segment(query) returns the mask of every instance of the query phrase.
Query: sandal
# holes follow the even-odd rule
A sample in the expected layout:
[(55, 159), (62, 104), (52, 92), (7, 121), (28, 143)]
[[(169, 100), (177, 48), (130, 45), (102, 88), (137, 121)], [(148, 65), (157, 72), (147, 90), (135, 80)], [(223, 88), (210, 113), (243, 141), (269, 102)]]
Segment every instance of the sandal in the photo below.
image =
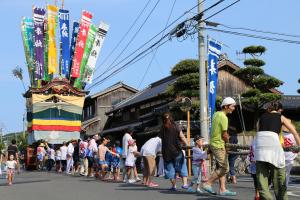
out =
[(225, 192), (220, 192), (220, 196), (236, 196), (236, 192), (235, 192), (228, 190), (223, 191)]
[(203, 184), (202, 189), (211, 194), (212, 194), (216, 195), (217, 193), (213, 190), (211, 186), (205, 185), (204, 186)]

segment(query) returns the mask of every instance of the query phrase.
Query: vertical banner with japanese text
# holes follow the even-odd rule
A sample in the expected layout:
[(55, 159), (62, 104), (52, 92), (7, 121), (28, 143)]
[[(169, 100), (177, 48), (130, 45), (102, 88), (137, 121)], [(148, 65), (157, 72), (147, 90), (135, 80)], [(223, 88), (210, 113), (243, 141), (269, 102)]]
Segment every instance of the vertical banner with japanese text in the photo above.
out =
[(24, 17), (22, 20), (21, 25), (22, 36), (24, 49), (25, 53), (25, 56), (27, 64), (28, 71), (31, 85), (33, 85), (34, 73), (35, 66), (34, 61), (34, 55), (33, 36), (34, 32), (33, 29), (34, 27), (32, 18), (28, 18)]
[(92, 14), (86, 11), (83, 11), (82, 16), (80, 22), (79, 28), (79, 32), (77, 38), (74, 55), (73, 60), (72, 68), (72, 72), (71, 77), (76, 78), (78, 78), (80, 75), (80, 66), (82, 59), (86, 42), (88, 34), (88, 32), (92, 17)]
[(58, 7), (52, 5), (48, 5), (47, 7), (48, 15), (48, 20), (47, 18), (48, 26), (48, 72), (49, 74), (53, 74), (56, 72), (57, 64), (57, 56), (56, 39), (55, 41), (56, 33), (56, 19), (58, 11)]
[(34, 7), (33, 10), (34, 30), (34, 39), (35, 59), (35, 82), (43, 77), (44, 59), (44, 53), (43, 55), (44, 49), (44, 40), (43, 36), (44, 24), (45, 13), (46, 13), (45, 9)]
[(59, 9), (59, 20), (60, 30), (61, 48), (61, 64), (60, 62), (61, 71), (60, 73), (65, 77), (67, 77), (69, 73), (70, 61), (70, 56), (69, 37), (69, 11), (67, 10)]
[(84, 73), (84, 77), (83, 82), (88, 83), (92, 83), (93, 76), (97, 59), (100, 53), (100, 51), (103, 45), (104, 40), (106, 36), (109, 26), (103, 22), (100, 22), (100, 24), (97, 32), (95, 38), (93, 46), (88, 59)]
[(83, 56), (80, 67), (80, 77), (76, 78), (74, 85), (74, 87), (81, 89), (82, 87), (82, 82), (84, 74), (85, 68), (86, 65), (92, 48), (94, 42), (96, 31), (97, 33), (97, 27), (95, 25), (91, 24), (90, 27), (88, 34), (88, 38), (87, 38), (85, 47)]
[(45, 66), (44, 69), (44, 75), (43, 80), (46, 82), (50, 82), (52, 78), (50, 74), (47, 72), (49, 71), (48, 68), (48, 47), (49, 41), (48, 43), (49, 39), (48, 31), (48, 26), (47, 19), (45, 19), (44, 24), (44, 42), (45, 46), (44, 51), (44, 62)]
[(73, 23), (73, 29), (71, 38), (70, 53), (70, 61), (69, 74), (67, 74), (67, 78), (71, 77), (70, 76), (70, 74), (72, 66), (72, 62), (74, 55), (75, 48), (76, 44), (77, 37), (79, 30), (79, 23), (75, 21)]
[(208, 42), (208, 103), (209, 123), (209, 130), (211, 130), (212, 124), (212, 119), (215, 109), (216, 97), (217, 93), (218, 75), (218, 62), (221, 50), (221, 45), (217, 42), (213, 40), (210, 39)]

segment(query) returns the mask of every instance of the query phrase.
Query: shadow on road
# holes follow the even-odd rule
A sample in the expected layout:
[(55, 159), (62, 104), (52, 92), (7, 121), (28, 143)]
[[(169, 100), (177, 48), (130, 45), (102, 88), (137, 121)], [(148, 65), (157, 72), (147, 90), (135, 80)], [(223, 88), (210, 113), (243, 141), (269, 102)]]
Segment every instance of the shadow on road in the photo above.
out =
[[(46, 179), (44, 180), (40, 180), (26, 181), (18, 181), (13, 183), (13, 185), (20, 184), (32, 183), (41, 182), (49, 182), (52, 180)], [(7, 186), (7, 183), (1, 183), (0, 186)]]

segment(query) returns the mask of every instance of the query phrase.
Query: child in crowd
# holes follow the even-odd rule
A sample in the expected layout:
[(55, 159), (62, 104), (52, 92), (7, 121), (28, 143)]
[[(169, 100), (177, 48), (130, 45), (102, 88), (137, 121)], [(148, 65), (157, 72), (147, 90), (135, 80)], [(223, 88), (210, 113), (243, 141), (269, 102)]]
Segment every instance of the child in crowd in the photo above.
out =
[[(115, 181), (119, 181), (120, 177), (119, 178), (120, 174), (120, 164), (121, 162), (120, 157), (116, 156), (113, 156), (112, 159), (111, 165), (113, 172), (114, 179)], [(120, 143), (119, 141), (115, 141), (115, 143), (113, 147), (112, 151), (117, 154), (122, 155), (122, 148), (120, 147)]]
[[(290, 177), (290, 172), (293, 166), (294, 160), (297, 157), (297, 153), (292, 152), (290, 151), (286, 151), (285, 154), (286, 173), (286, 185), (288, 188), (288, 185)], [(292, 133), (283, 125), (282, 128), (283, 137), (284, 141), (284, 147), (291, 147), (296, 145), (296, 142), (294, 137)], [(289, 120), (290, 122), (292, 121), (290, 120)]]
[(136, 167), (135, 162), (136, 162), (136, 158), (139, 154), (139, 152), (137, 150), (137, 146), (135, 140), (131, 139), (128, 142), (128, 150), (125, 162), (126, 169), (127, 173), (127, 178), (128, 178), (127, 182), (129, 183), (133, 183), (137, 181), (136, 180), (129, 178), (132, 176), (138, 176), (135, 174), (133, 175), (132, 172), (134, 172)]
[(12, 185), (13, 178), (16, 166), (17, 166), (17, 162), (18, 161), (14, 160), (14, 155), (11, 154), (9, 157), (9, 160), (6, 161), (7, 169), (7, 177), (8, 185)]
[(111, 153), (111, 154), (119, 157), (119, 154), (117, 154), (109, 150), (106, 146), (110, 141), (108, 138), (103, 137), (102, 140), (102, 141), (98, 148), (98, 153), (99, 163), (101, 171), (101, 174), (100, 179), (103, 180), (104, 180), (106, 174), (106, 170), (108, 167), (108, 165), (105, 159), (105, 156), (107, 152)]
[(43, 170), (44, 166), (44, 161), (46, 153), (46, 151), (44, 147), (45, 147), (45, 144), (44, 143), (40, 143), (40, 144), (37, 148), (37, 166), (39, 170)]
[(108, 179), (112, 179), (112, 172), (111, 167), (112, 169), (112, 164), (111, 164), (113, 159), (113, 155), (109, 152), (110, 151), (112, 151), (112, 147), (108, 146), (110, 147), (108, 147), (109, 151), (107, 151), (105, 155), (105, 160), (108, 167), (106, 168), (106, 172), (110, 173), (108, 175)]
[[(192, 148), (192, 164), (193, 178), (189, 186), (188, 191), (188, 192), (192, 192), (203, 193), (203, 192), (200, 188), (201, 183), (202, 179), (202, 164), (207, 157), (207, 152), (203, 150), (203, 145), (204, 139), (202, 136), (198, 135), (197, 135), (194, 137), (195, 147)], [(193, 189), (193, 185), (196, 184), (197, 186), (196, 190)]]

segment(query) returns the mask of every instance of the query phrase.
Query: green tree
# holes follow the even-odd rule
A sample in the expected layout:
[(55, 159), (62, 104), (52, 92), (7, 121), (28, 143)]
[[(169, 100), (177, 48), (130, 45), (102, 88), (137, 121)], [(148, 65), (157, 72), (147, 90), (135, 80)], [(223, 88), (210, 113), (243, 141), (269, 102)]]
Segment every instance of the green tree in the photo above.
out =
[[(199, 118), (199, 107), (200, 103), (199, 98), (199, 61), (195, 59), (186, 59), (179, 62), (173, 67), (171, 71), (171, 75), (176, 76), (178, 77), (175, 83), (169, 86), (166, 93), (167, 95), (172, 97), (176, 99), (179, 99), (183, 97), (189, 97), (192, 101), (191, 118), (193, 120), (198, 120)], [(180, 104), (174, 104), (173, 108), (173, 112), (177, 113), (174, 115), (180, 116), (180, 118), (185, 118), (185, 114), (180, 111)]]
[(235, 72), (234, 74), (245, 81), (249, 85), (253, 87), (240, 95), (244, 98), (242, 98), (242, 102), (245, 106), (254, 107), (255, 112), (257, 117), (259, 110), (267, 103), (272, 101), (281, 99), (281, 95), (274, 93), (270, 90), (278, 87), (283, 84), (281, 81), (273, 77), (269, 76), (264, 73), (263, 67), (266, 63), (264, 61), (258, 58), (266, 52), (266, 48), (262, 46), (250, 46), (244, 48), (243, 51), (246, 55), (251, 55), (251, 59), (245, 59), (244, 63), (245, 67)]

